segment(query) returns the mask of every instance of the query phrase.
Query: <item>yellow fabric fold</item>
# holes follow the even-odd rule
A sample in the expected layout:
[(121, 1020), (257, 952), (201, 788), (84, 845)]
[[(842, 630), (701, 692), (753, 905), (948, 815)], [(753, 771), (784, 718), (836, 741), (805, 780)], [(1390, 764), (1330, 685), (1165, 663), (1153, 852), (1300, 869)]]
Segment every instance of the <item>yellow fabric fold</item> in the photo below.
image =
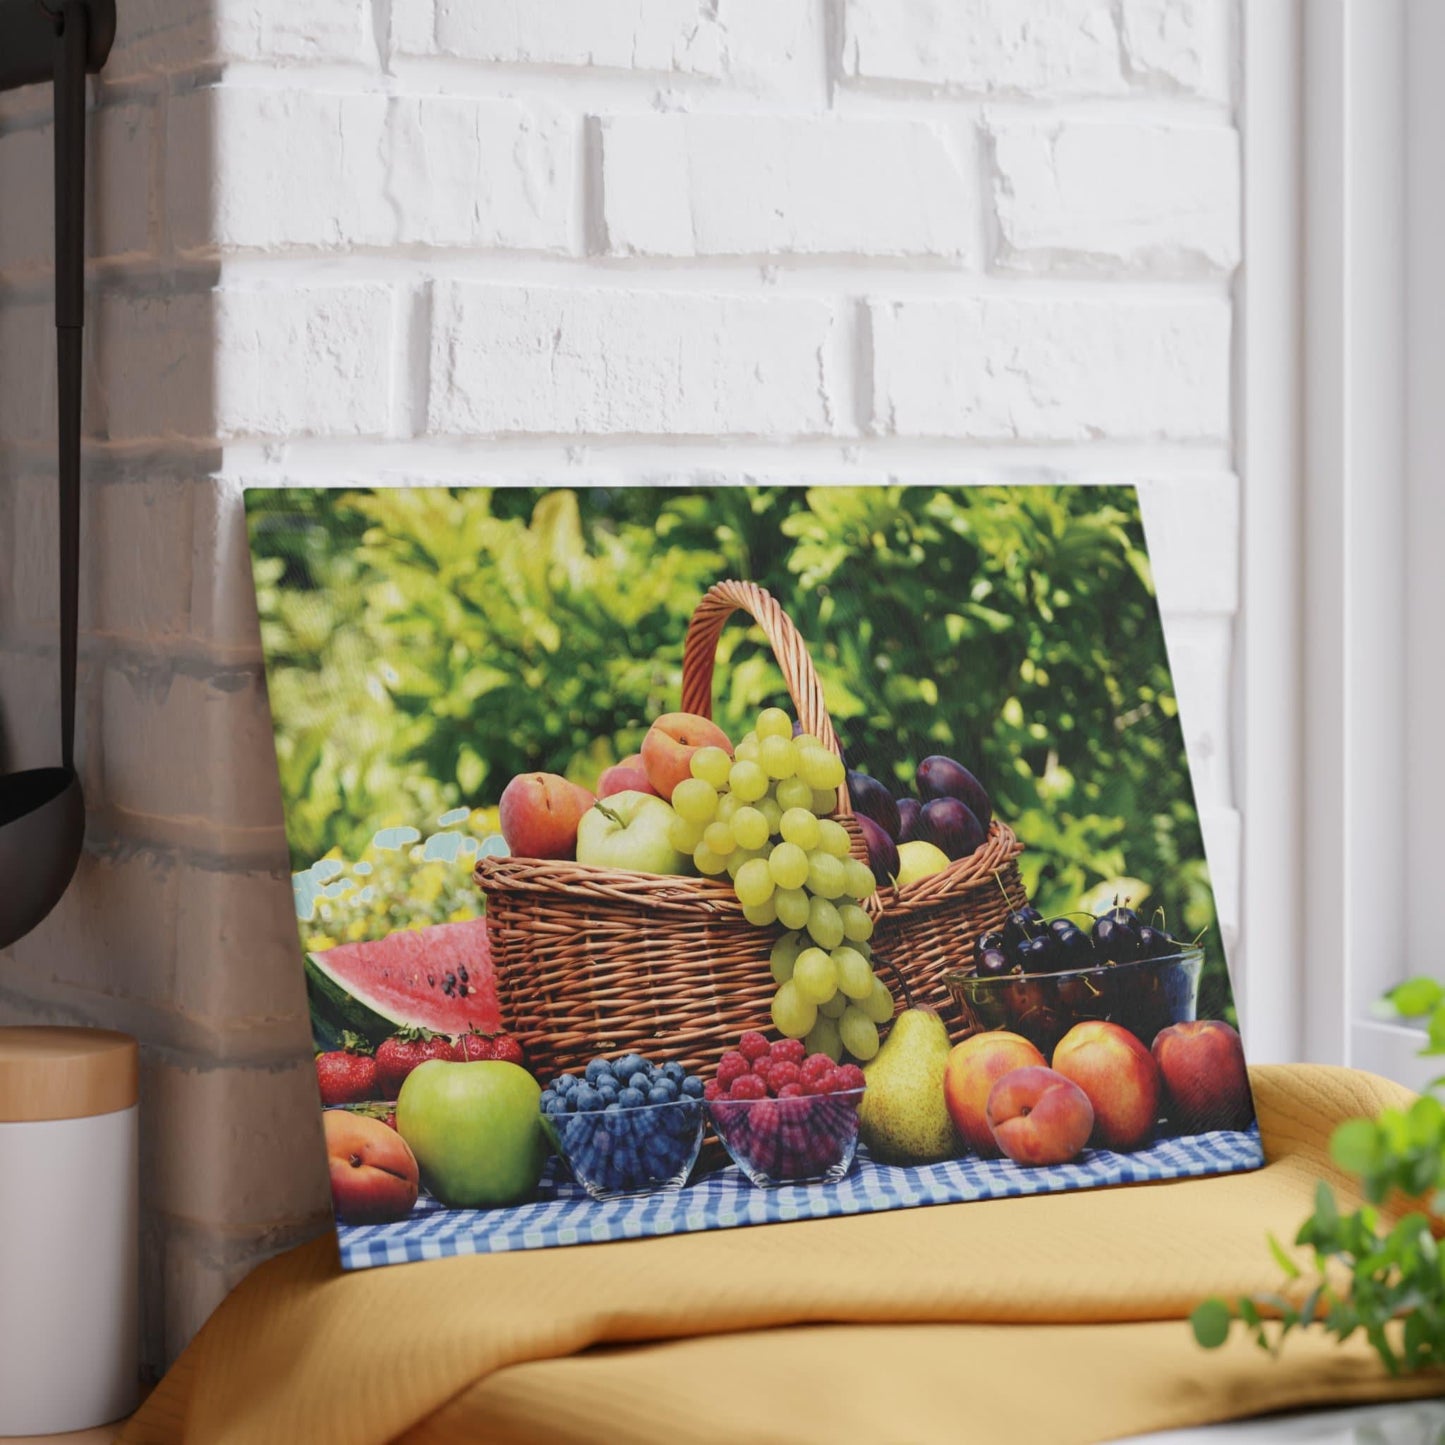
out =
[(1214, 1355), (1198, 1350), (1183, 1319), (1203, 1296), (1273, 1289), (1279, 1281), (1264, 1234), (1290, 1239), (1325, 1177), (1351, 1208), (1357, 1196), (1327, 1156), (1328, 1137), (1336, 1122), (1408, 1100), (1408, 1092), (1372, 1075), (1313, 1066), (1263, 1067), (1251, 1072), (1269, 1165), (1253, 1174), (730, 1230), (678, 1237), (445, 1260), (341, 1274), (333, 1239), (313, 1241), (260, 1267), (223, 1304), (121, 1437), (124, 1445), (384, 1445), (460, 1445), (460, 1441), (807, 1441), (867, 1436), (881, 1441), (1084, 1442), (1307, 1404), (1442, 1393), (1441, 1376), (1393, 1382), (1364, 1347), (1300, 1339), (1275, 1362), (1240, 1340)]

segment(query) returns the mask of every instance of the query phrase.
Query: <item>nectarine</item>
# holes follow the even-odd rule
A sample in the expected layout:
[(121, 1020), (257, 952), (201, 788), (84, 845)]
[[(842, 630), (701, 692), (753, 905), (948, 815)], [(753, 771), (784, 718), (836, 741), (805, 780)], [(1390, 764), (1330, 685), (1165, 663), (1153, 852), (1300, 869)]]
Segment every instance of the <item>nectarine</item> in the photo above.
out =
[(418, 1197), (419, 1175), (418, 1164), (409, 1146), (396, 1131), (377, 1119), (339, 1109), (324, 1111), (323, 1126), (327, 1147), (332, 1197), (337, 1218), (347, 1224), (379, 1224), (407, 1218)]
[(1046, 1061), (1037, 1048), (1020, 1035), (1002, 1030), (977, 1034), (954, 1047), (949, 1055), (944, 1074), (944, 1095), (946, 1107), (964, 1143), (982, 1157), (996, 1156), (999, 1150), (987, 1116), (987, 1105), (991, 1089), (1002, 1076), (1018, 1068), (1044, 1065)]
[(1096, 1120), (1088, 1096), (1079, 1086), (1052, 1069), (1041, 1066), (1028, 1066), (1006, 1073), (991, 1087), (986, 1108), (987, 1118), (998, 1147), (1015, 1163), (1028, 1166), (1062, 1165), (1078, 1157), (1087, 1143)]
[(536, 772), (518, 775), (509, 782), (499, 801), (499, 818), (502, 834), (513, 856), (550, 859), (569, 859), (574, 858), (578, 824), (582, 815), (596, 800), (592, 793), (556, 774)]
[(690, 713), (678, 712), (664, 715), (654, 721), (644, 739), (640, 756), (652, 790), (669, 802), (676, 784), (691, 776), (690, 766), (693, 753), (702, 747), (717, 746), (731, 756), (734, 748), (725, 733), (710, 720)]
[(622, 792), (631, 791), (653, 794), (656, 790), (650, 784), (639, 753), (627, 756), (601, 773), (598, 783), (597, 798), (605, 798)]
[(1246, 1129), (1255, 1116), (1242, 1043), (1237, 1032), (1224, 1021), (1209, 1020), (1177, 1023), (1162, 1030), (1155, 1038), (1152, 1052), (1159, 1069), (1174, 1122), (1182, 1133), (1197, 1133), (1220, 1129)]
[(1053, 1069), (1078, 1085), (1088, 1097), (1094, 1111), (1094, 1143), (1109, 1149), (1128, 1152), (1150, 1141), (1159, 1109), (1160, 1074), (1149, 1052), (1135, 1036), (1122, 1026), (1102, 1020), (1086, 1020), (1075, 1025), (1057, 1044), (1052, 1061)]

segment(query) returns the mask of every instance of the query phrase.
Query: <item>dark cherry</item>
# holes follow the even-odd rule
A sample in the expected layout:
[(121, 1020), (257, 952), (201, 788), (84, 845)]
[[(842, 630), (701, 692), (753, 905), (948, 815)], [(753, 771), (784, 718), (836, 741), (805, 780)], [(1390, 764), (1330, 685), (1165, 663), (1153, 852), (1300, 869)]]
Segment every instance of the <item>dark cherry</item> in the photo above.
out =
[(1060, 1003), (1072, 1012), (1076, 1019), (1099, 1017), (1103, 1011), (1103, 990), (1094, 977), (1074, 976), (1060, 979), (1057, 986)]
[(1006, 939), (1003, 930), (993, 930), (982, 935), (976, 940), (975, 951), (976, 955), (990, 949), (1002, 949), (1006, 947)]
[(1142, 926), (1142, 920), (1136, 911), (1128, 907), (1116, 904), (1102, 916), (1117, 922), (1128, 924), (1136, 930)]
[(1152, 959), (1170, 957), (1178, 953), (1181, 947), (1180, 943), (1163, 930), (1156, 929), (1148, 925), (1143, 925), (1137, 931), (1140, 959)]
[(1003, 948), (989, 948), (979, 953), (975, 970), (980, 977), (997, 978), (1010, 974), (1017, 966), (1015, 962)]
[(1025, 905), (1008, 914), (1003, 932), (1007, 943), (1012, 946), (1038, 934), (1043, 930), (1043, 920), (1041, 914), (1031, 905)]
[(1047, 921), (1048, 931), (1056, 936), (1067, 933), (1072, 930), (1076, 931), (1078, 926), (1072, 918), (1062, 916)]
[(1057, 967), (1057, 950), (1052, 935), (1044, 932), (1031, 938), (1027, 938), (1018, 944), (1015, 953), (1026, 974), (1047, 973), (1055, 971)]
[(1061, 957), (1060, 969), (1081, 969), (1093, 967), (1098, 961), (1091, 938), (1075, 925), (1066, 930), (1060, 930), (1053, 935), (1057, 952)]
[(1092, 932), (1093, 945), (1099, 960), (1120, 963), (1132, 962), (1140, 957), (1138, 929), (1126, 921), (1116, 919), (1107, 914), (1095, 921)]

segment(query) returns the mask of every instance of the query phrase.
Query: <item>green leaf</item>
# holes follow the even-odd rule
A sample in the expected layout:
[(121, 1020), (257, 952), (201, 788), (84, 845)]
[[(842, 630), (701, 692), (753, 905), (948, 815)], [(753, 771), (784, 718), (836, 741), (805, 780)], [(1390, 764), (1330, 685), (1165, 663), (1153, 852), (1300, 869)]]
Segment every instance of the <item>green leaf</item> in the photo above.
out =
[(1420, 977), (1410, 980), (1389, 991), (1386, 997), (1400, 1015), (1407, 1017), (1417, 1017), (1430, 1012), (1445, 1000), (1445, 986), (1433, 979)]
[(1290, 1280), (1300, 1278), (1301, 1270), (1274, 1235), (1270, 1233), (1267, 1237), (1268, 1245), (1278, 1266)]
[(1373, 1122), (1365, 1119), (1353, 1119), (1343, 1123), (1334, 1130), (1330, 1142), (1330, 1153), (1334, 1160), (1343, 1168), (1353, 1173), (1362, 1175), (1372, 1168), (1377, 1156), (1377, 1130)]
[(1220, 1348), (1226, 1341), (1232, 1324), (1231, 1311), (1223, 1299), (1213, 1298), (1204, 1301), (1195, 1308), (1189, 1319), (1198, 1345), (1208, 1349)]

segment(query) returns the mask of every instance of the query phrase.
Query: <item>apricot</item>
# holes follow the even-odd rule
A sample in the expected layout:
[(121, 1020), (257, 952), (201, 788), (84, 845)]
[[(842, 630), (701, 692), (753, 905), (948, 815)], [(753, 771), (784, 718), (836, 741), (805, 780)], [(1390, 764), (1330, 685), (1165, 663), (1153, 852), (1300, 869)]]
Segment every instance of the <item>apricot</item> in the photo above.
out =
[(1053, 1050), (1052, 1068), (1082, 1088), (1095, 1112), (1094, 1142), (1101, 1147), (1123, 1152), (1139, 1148), (1151, 1139), (1159, 1110), (1160, 1080), (1158, 1069), (1148, 1049), (1130, 1031), (1116, 1024), (1100, 1020), (1087, 1020), (1074, 1025)]
[(582, 816), (596, 800), (591, 792), (556, 774), (538, 772), (517, 775), (508, 783), (499, 800), (499, 817), (502, 834), (513, 856), (548, 859), (572, 859), (575, 853), (578, 824)]
[(1013, 1162), (1027, 1166), (1048, 1166), (1070, 1162), (1082, 1152), (1095, 1125), (1094, 1111), (1083, 1089), (1054, 1070), (1040, 1066), (1029, 1066), (1008, 1072), (993, 1085), (987, 1101), (987, 1117), (998, 1146)]
[(664, 715), (654, 721), (644, 739), (640, 756), (652, 790), (669, 802), (676, 785), (690, 776), (691, 757), (699, 748), (710, 746), (719, 747), (731, 756), (734, 749), (726, 734), (711, 720), (690, 713), (678, 712)]
[(419, 1188), (418, 1164), (407, 1142), (383, 1121), (344, 1110), (325, 1110), (323, 1117), (334, 1209), (339, 1221), (349, 1224), (380, 1224), (406, 1219), (417, 1200)]

